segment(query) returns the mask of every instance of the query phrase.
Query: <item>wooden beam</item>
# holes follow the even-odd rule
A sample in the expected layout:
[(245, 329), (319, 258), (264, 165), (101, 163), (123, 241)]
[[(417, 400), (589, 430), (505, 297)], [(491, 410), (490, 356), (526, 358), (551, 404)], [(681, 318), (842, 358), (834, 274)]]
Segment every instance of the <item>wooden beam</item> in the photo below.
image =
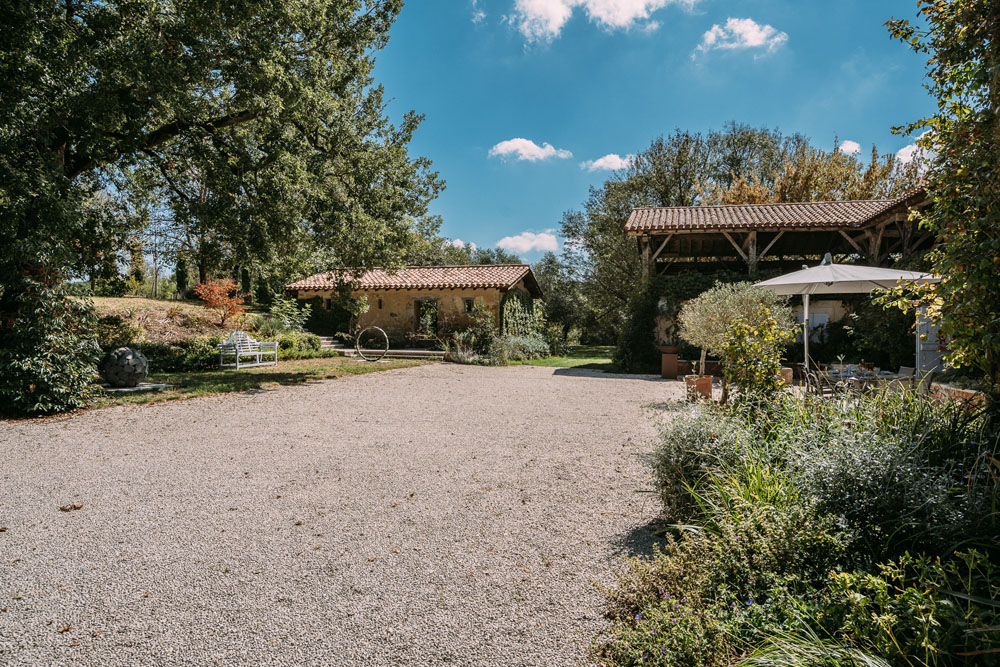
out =
[(731, 244), (736, 250), (739, 255), (744, 261), (748, 260), (747, 254), (743, 250), (741, 246), (735, 241), (729, 233), (725, 231), (721, 231), (721, 233)]
[(756, 274), (759, 261), (759, 258), (757, 254), (757, 231), (750, 231), (745, 242), (746, 245), (748, 272), (750, 276)]
[(776, 235), (764, 249), (761, 253), (758, 259), (763, 259), (778, 240), (784, 235), (785, 231), (783, 230)]
[(649, 278), (651, 266), (650, 257), (650, 248), (649, 237), (643, 236), (640, 240), (642, 259), (642, 274), (643, 278)]
[(657, 258), (674, 235), (671, 233), (666, 236), (663, 241), (657, 249), (652, 256), (651, 261), (655, 262)]
[(877, 227), (877, 234), (868, 233), (870, 240), (869, 261), (876, 265), (881, 265), (881, 249), (883, 234), (888, 223), (883, 223)]
[(837, 231), (856, 249), (859, 254), (864, 255), (866, 254), (855, 240), (849, 236), (846, 232), (842, 230)]

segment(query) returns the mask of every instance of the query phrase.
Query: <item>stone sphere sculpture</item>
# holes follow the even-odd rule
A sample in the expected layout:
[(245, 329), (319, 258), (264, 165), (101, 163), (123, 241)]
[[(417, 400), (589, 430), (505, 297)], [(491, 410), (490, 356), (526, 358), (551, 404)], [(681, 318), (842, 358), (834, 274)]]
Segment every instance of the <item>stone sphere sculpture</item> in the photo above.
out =
[(102, 362), (100, 366), (100, 374), (111, 386), (117, 388), (134, 387), (148, 376), (148, 359), (138, 350), (126, 347), (120, 347), (109, 353)]

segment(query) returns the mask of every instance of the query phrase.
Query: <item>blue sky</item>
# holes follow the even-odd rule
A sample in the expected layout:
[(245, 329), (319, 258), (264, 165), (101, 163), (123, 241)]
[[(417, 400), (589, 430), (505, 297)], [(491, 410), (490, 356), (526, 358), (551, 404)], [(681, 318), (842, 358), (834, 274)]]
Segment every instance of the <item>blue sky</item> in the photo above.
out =
[(448, 185), (430, 209), (444, 218), (444, 235), (486, 247), (502, 244), (531, 262), (562, 239), (552, 238), (564, 211), (581, 206), (591, 185), (600, 185), (611, 173), (603, 169), (646, 147), (654, 136), (679, 128), (706, 132), (731, 120), (806, 134), (817, 146), (832, 148), (835, 140), (858, 143), (865, 157), (874, 143), (882, 153), (903, 150), (913, 139), (891, 135), (891, 128), (930, 113), (934, 103), (923, 88), (924, 60), (890, 38), (883, 25), (890, 16), (914, 18), (916, 0), (521, 0), (409, 0), (393, 29), (389, 46), (378, 56), (376, 76), (385, 86), (394, 119), (410, 108), (427, 116), (411, 145), (411, 152), (429, 157)]

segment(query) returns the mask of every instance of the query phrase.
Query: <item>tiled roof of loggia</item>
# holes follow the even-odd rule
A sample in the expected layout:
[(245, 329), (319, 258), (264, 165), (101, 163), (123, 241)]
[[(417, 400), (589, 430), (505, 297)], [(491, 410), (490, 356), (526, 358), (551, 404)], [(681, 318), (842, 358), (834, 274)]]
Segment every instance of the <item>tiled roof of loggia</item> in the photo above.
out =
[(918, 202), (924, 198), (924, 191), (920, 188), (893, 200), (866, 200), (710, 206), (635, 208), (624, 226), (627, 233), (711, 230), (772, 229), (813, 228), (818, 227), (846, 228), (862, 226), (899, 206)]

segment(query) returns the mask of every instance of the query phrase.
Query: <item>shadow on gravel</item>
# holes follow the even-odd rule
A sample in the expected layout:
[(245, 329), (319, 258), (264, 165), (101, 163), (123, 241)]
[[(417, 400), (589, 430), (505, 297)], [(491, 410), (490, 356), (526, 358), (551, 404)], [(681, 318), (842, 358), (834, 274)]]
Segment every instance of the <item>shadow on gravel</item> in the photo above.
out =
[(619, 379), (642, 380), (657, 382), (670, 382), (656, 375), (624, 374), (591, 369), (584, 367), (570, 367), (568, 368), (558, 368), (554, 370), (553, 374), (558, 376), (587, 377), (609, 379)]
[(613, 551), (617, 556), (632, 557), (637, 556), (648, 557), (653, 555), (655, 544), (664, 542), (662, 532), (665, 527), (664, 523), (658, 518), (645, 524), (634, 528), (616, 537), (612, 542)]

